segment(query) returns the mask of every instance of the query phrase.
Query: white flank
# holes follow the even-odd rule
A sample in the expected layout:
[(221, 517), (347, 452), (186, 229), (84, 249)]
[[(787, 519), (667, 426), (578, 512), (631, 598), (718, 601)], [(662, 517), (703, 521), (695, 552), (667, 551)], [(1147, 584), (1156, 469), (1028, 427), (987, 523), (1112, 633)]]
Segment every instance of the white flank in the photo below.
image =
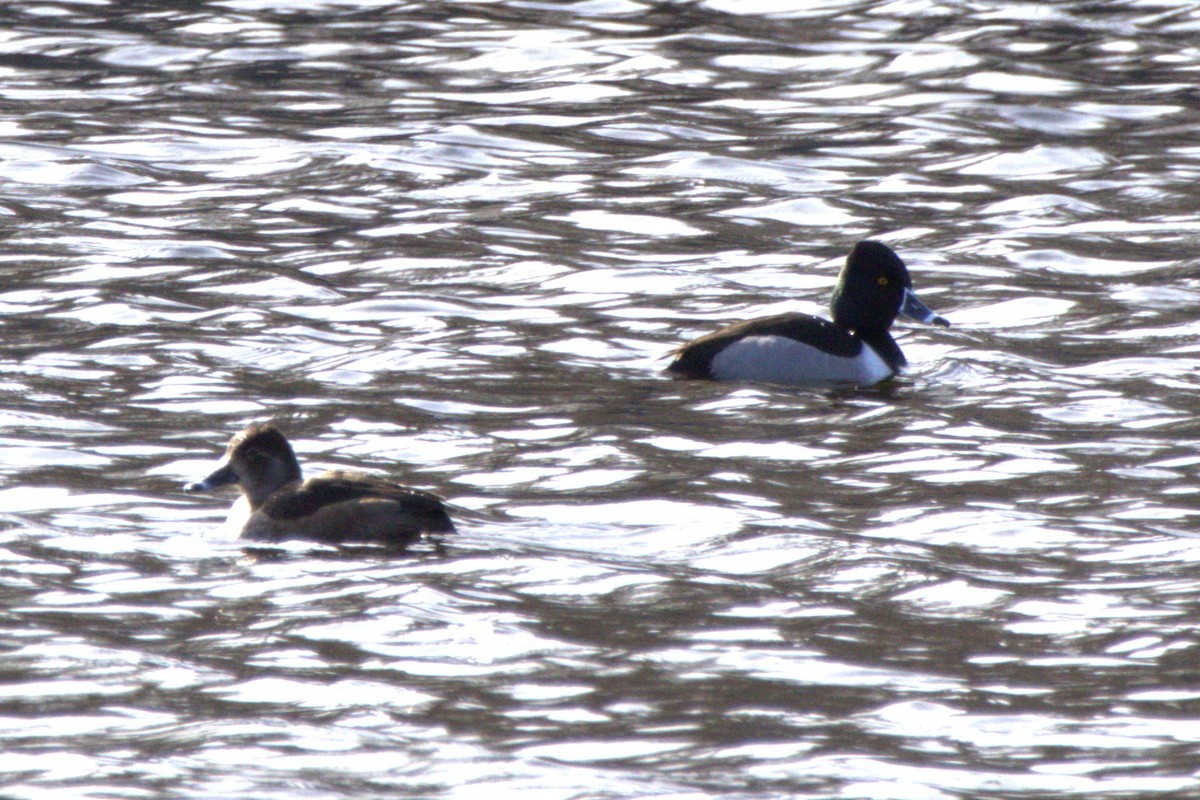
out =
[(786, 384), (801, 384), (819, 382), (850, 382), (862, 385), (874, 384), (891, 376), (893, 372), (878, 354), (865, 343), (856, 357), (843, 357), (828, 354), (814, 347), (786, 337), (776, 336), (747, 336), (725, 347), (714, 358), (711, 365), (711, 374), (718, 380), (762, 381)]

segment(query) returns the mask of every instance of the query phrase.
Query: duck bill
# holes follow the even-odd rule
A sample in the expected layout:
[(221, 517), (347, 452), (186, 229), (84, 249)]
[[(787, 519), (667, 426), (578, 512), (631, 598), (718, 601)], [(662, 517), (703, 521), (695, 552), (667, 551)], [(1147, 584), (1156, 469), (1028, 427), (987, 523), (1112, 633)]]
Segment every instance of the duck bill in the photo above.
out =
[(232, 468), (227, 464), (222, 466), (201, 481), (193, 482), (184, 486), (184, 490), (189, 492), (208, 491), (238, 482), (238, 477)]
[(949, 327), (950, 323), (944, 318), (936, 314), (925, 306), (911, 289), (906, 289), (900, 310), (901, 314), (919, 322)]

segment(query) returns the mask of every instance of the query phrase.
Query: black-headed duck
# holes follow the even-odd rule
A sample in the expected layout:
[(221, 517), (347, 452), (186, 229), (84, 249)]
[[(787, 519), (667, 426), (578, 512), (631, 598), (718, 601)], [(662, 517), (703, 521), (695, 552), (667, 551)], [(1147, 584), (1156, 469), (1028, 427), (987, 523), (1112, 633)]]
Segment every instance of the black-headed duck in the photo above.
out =
[(949, 326), (949, 322), (928, 309), (915, 295), (906, 265), (889, 247), (877, 241), (861, 241), (853, 248), (841, 272), (831, 300), (832, 322), (808, 314), (790, 313), (740, 322), (697, 339), (678, 349), (667, 371), (678, 377), (720, 380), (762, 381), (786, 384), (841, 382), (870, 385), (891, 377), (907, 362), (889, 330), (898, 313), (921, 322)]

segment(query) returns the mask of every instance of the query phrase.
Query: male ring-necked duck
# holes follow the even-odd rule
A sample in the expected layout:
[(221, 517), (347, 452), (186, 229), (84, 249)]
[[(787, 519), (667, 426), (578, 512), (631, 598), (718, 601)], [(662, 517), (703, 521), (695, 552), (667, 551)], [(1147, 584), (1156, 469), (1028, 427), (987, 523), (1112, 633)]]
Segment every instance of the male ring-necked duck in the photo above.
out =
[(351, 543), (377, 543), (399, 548), (416, 540), (423, 533), (449, 533), (455, 530), (440, 499), (433, 494), (358, 472), (332, 471), (302, 481), (300, 466), (291, 445), (277, 428), (270, 424), (252, 424), (231, 439), (222, 464), (204, 480), (186, 485), (184, 491), (206, 491), (237, 482), (244, 496), (231, 511), (227, 525), (240, 527), (242, 538), (271, 541), (302, 539), (332, 544)]
[(921, 322), (950, 326), (948, 321), (929, 310), (915, 295), (905, 263), (886, 245), (873, 241), (861, 241), (853, 248), (839, 277), (831, 302), (832, 322), (806, 314), (789, 313), (737, 323), (681, 346), (667, 370), (678, 377), (704, 379), (762, 381), (789, 384), (821, 382), (849, 382), (866, 386), (893, 376), (907, 362), (888, 330), (898, 313)]

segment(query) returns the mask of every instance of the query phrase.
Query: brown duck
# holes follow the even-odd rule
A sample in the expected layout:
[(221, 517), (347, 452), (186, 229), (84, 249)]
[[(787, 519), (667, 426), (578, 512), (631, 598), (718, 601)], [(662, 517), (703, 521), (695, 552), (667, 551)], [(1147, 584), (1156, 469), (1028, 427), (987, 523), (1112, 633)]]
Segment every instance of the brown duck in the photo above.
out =
[(347, 471), (332, 471), (302, 480), (300, 465), (289, 442), (273, 424), (253, 424), (233, 437), (220, 466), (205, 479), (186, 485), (184, 491), (206, 491), (237, 483), (244, 499), (235, 504), (227, 524), (240, 527), (241, 538), (276, 542), (288, 539), (302, 539), (330, 544), (375, 543), (400, 548), (418, 539), (422, 533), (451, 533), (455, 529), (440, 499), (433, 494), (362, 473)]

